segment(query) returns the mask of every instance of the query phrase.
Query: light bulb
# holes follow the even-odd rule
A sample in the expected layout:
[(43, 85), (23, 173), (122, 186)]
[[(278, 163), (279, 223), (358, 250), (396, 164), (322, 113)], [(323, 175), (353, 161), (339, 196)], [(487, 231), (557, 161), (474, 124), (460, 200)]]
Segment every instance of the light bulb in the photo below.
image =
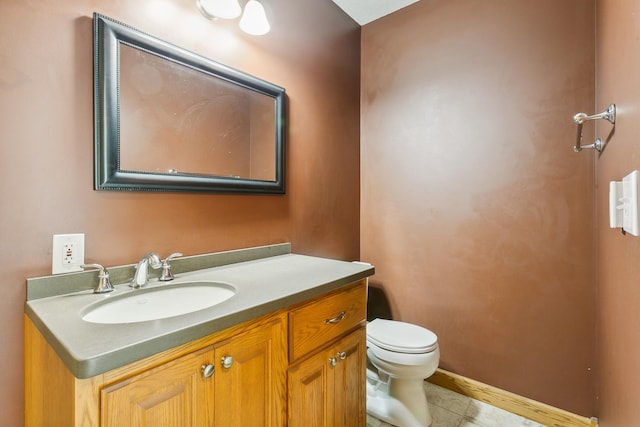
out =
[(225, 19), (231, 19), (236, 18), (241, 15), (242, 10), (237, 0), (196, 0), (197, 6), (198, 8), (204, 16), (210, 19), (220, 18)]
[(252, 35), (264, 35), (270, 31), (270, 25), (267, 19), (264, 8), (260, 2), (256, 0), (249, 0), (244, 9), (242, 17), (239, 23), (240, 28), (245, 32)]

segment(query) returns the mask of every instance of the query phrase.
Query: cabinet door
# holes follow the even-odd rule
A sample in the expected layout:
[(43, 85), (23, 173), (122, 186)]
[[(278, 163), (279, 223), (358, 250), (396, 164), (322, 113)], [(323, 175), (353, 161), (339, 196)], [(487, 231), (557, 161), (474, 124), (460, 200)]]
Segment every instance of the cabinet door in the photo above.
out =
[(330, 365), (328, 351), (320, 351), (308, 359), (290, 368), (288, 378), (289, 405), (288, 410), (288, 427), (323, 427), (332, 425), (329, 416), (333, 414), (328, 409), (330, 382)]
[(366, 422), (365, 407), (366, 402), (365, 379), (366, 355), (365, 328), (360, 328), (328, 348), (323, 349), (304, 361), (290, 368), (288, 378), (289, 394), (288, 427), (364, 427)]
[(277, 321), (247, 332), (215, 345), (216, 362), (215, 385), (215, 427), (279, 427), (283, 424), (285, 373), (285, 348), (281, 321)]
[(164, 427), (197, 427), (211, 426), (213, 422), (213, 398), (214, 388), (213, 377), (205, 378), (201, 371), (202, 366), (213, 363), (213, 346), (200, 351), (192, 353), (148, 371), (105, 388), (101, 392), (101, 426), (106, 427), (141, 427), (145, 426)]
[(333, 371), (333, 396), (337, 396), (334, 400), (334, 420), (332, 426), (343, 427), (365, 426), (366, 418), (366, 330), (362, 328), (339, 341), (334, 348), (334, 356), (338, 361)]

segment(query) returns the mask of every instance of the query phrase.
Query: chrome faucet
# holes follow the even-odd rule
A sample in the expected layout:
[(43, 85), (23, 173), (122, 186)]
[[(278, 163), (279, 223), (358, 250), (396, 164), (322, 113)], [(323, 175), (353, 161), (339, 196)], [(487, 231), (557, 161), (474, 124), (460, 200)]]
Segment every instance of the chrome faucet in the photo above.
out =
[(136, 266), (136, 270), (132, 279), (129, 286), (133, 288), (140, 288), (146, 285), (148, 281), (149, 271), (149, 265), (154, 269), (160, 268), (161, 264), (159, 257), (154, 253), (148, 253), (142, 257)]

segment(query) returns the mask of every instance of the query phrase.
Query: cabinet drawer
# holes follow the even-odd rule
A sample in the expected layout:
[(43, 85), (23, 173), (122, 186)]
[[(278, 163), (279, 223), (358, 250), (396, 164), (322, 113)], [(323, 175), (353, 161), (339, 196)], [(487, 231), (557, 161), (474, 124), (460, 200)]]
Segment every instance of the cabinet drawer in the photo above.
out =
[(290, 361), (293, 361), (314, 349), (331, 341), (355, 327), (366, 319), (366, 281), (362, 281), (340, 292), (335, 293), (293, 310), (289, 314), (290, 341), (289, 348)]

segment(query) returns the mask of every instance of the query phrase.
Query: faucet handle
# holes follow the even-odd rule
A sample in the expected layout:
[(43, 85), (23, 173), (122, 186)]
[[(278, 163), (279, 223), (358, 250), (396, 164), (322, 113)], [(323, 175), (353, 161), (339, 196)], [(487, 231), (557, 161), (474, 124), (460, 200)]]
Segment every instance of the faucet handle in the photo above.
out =
[(84, 264), (80, 267), (84, 269), (89, 268), (94, 268), (99, 269), (98, 279), (98, 284), (94, 290), (94, 293), (106, 293), (111, 292), (115, 289), (111, 283), (109, 277), (109, 273), (106, 268), (99, 264)]
[(171, 271), (171, 264), (168, 262), (176, 257), (179, 257), (183, 255), (182, 253), (174, 253), (163, 259), (161, 267), (162, 269), (161, 274), (158, 280), (161, 281), (170, 281), (174, 279), (174, 277)]

